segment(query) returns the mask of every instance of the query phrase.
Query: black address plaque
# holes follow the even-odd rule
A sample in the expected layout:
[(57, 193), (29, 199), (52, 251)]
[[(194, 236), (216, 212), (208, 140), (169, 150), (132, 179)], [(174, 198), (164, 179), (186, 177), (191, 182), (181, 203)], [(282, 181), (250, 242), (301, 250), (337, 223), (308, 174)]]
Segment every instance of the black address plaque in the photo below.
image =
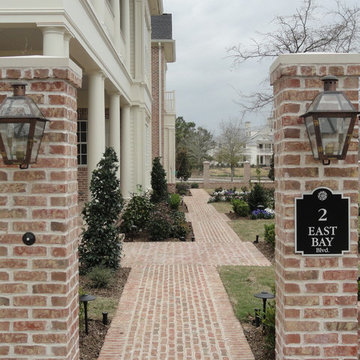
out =
[(310, 256), (319, 256), (340, 255), (350, 250), (350, 209), (350, 205), (349, 198), (344, 197), (340, 194), (333, 194), (331, 190), (327, 188), (317, 188), (310, 194), (305, 194), (300, 198), (295, 198), (295, 252)]

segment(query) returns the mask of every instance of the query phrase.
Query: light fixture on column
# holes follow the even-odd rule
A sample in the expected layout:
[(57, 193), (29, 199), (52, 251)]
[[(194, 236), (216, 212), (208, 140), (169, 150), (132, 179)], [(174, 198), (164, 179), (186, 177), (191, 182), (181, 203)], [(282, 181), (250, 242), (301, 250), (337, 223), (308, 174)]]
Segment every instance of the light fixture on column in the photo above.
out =
[(49, 120), (45, 118), (38, 107), (32, 99), (25, 95), (25, 84), (13, 84), (13, 95), (6, 98), (0, 106), (0, 150), (4, 163), (8, 165), (18, 165), (22, 169), (27, 169), (29, 164), (36, 163), (38, 154), (46, 123)]
[(324, 85), (324, 92), (321, 92), (313, 101), (305, 114), (300, 117), (304, 118), (305, 123), (314, 158), (322, 161), (324, 165), (330, 164), (330, 159), (345, 159), (351, 139), (356, 119), (359, 113), (343, 92), (336, 90), (337, 78), (333, 76), (327, 76), (322, 78)]

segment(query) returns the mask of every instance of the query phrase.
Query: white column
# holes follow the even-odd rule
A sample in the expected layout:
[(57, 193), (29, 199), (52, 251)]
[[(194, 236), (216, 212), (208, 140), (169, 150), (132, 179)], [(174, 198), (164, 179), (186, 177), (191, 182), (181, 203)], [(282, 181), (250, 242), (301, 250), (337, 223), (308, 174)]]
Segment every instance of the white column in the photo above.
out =
[(91, 179), (92, 171), (95, 169), (97, 164), (100, 160), (105, 150), (105, 111), (104, 76), (101, 71), (96, 71), (88, 74), (88, 164), (89, 182)]
[(135, 79), (139, 81), (139, 80), (143, 80), (144, 74), (144, 47), (143, 45), (144, 41), (143, 37), (144, 31), (143, 27), (145, 26), (144, 21), (143, 4), (143, 0), (135, 0)]
[(145, 147), (144, 145), (145, 137), (145, 127), (144, 110), (139, 108), (140, 107), (135, 107), (134, 110), (135, 129), (135, 141), (136, 147), (135, 145), (136, 163), (136, 185), (140, 185), (145, 186), (144, 173), (145, 167), (145, 163), (144, 159), (145, 155), (144, 151)]
[(130, 49), (130, 9), (129, 0), (123, 0), (122, 2), (121, 15), (121, 29), (123, 30), (124, 34), (126, 50), (126, 63), (128, 67), (130, 64), (130, 56), (131, 58)]
[(121, 169), (120, 174), (121, 176), (120, 181), (122, 194), (124, 198), (129, 198), (131, 191), (131, 165), (132, 161), (131, 146), (131, 126), (130, 105), (125, 105), (127, 106), (122, 107), (121, 116)]
[(70, 39), (71, 41), (72, 35), (69, 33), (65, 33), (64, 36), (64, 56), (68, 58), (70, 53), (70, 48), (69, 50), (70, 43)]
[[(43, 37), (43, 56), (55, 56), (64, 57), (66, 52), (64, 34), (65, 36), (65, 28), (61, 27), (42, 27)], [(68, 54), (68, 49), (67, 52)]]
[(175, 183), (175, 152), (176, 154), (175, 147), (175, 126), (168, 126), (168, 150), (167, 148), (168, 156), (168, 171), (167, 175), (168, 183)]
[[(120, 93), (111, 93), (110, 96), (109, 112), (110, 122), (109, 132), (110, 132), (109, 140), (109, 144), (115, 151), (117, 155), (119, 162), (120, 160), (120, 155), (121, 151), (120, 146), (120, 108)], [(117, 175), (120, 176), (120, 167)]]
[(120, 0), (111, 0), (111, 4), (114, 15), (114, 23), (115, 21), (114, 28), (114, 43), (117, 51), (121, 50), (120, 49), (121, 26), (121, 21), (120, 4)]

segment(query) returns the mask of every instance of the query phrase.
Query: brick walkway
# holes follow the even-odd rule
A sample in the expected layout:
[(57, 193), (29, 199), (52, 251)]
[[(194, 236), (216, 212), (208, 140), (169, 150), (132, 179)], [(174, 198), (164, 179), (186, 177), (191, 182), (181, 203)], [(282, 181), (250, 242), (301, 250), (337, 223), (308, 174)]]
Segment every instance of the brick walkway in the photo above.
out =
[(270, 264), (252, 243), (241, 242), (237, 236), (227, 223), (227, 217), (217, 212), (212, 206), (207, 204), (208, 196), (205, 190), (193, 190), (192, 197), (184, 198), (189, 210), (187, 217), (192, 223), (196, 239), (195, 243), (124, 243), (125, 256), (121, 266), (132, 268), (115, 316), (107, 335), (106, 340), (98, 360), (200, 360), (254, 360), (253, 356), (244, 336), (241, 326), (235, 317), (227, 295), (216, 269), (216, 265), (246, 265), (269, 266)]

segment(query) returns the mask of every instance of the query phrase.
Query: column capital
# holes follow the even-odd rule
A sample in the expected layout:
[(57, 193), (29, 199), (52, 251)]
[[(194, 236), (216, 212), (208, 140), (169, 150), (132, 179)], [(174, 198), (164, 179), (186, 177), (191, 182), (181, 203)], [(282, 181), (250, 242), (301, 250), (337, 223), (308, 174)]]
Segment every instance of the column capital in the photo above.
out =
[(109, 96), (119, 96), (119, 98), (122, 94), (119, 90), (108, 90), (106, 91)]
[(103, 70), (99, 69), (91, 69), (86, 71), (86, 75), (91, 76), (99, 75), (103, 78), (101, 79), (106, 79), (107, 77)]

